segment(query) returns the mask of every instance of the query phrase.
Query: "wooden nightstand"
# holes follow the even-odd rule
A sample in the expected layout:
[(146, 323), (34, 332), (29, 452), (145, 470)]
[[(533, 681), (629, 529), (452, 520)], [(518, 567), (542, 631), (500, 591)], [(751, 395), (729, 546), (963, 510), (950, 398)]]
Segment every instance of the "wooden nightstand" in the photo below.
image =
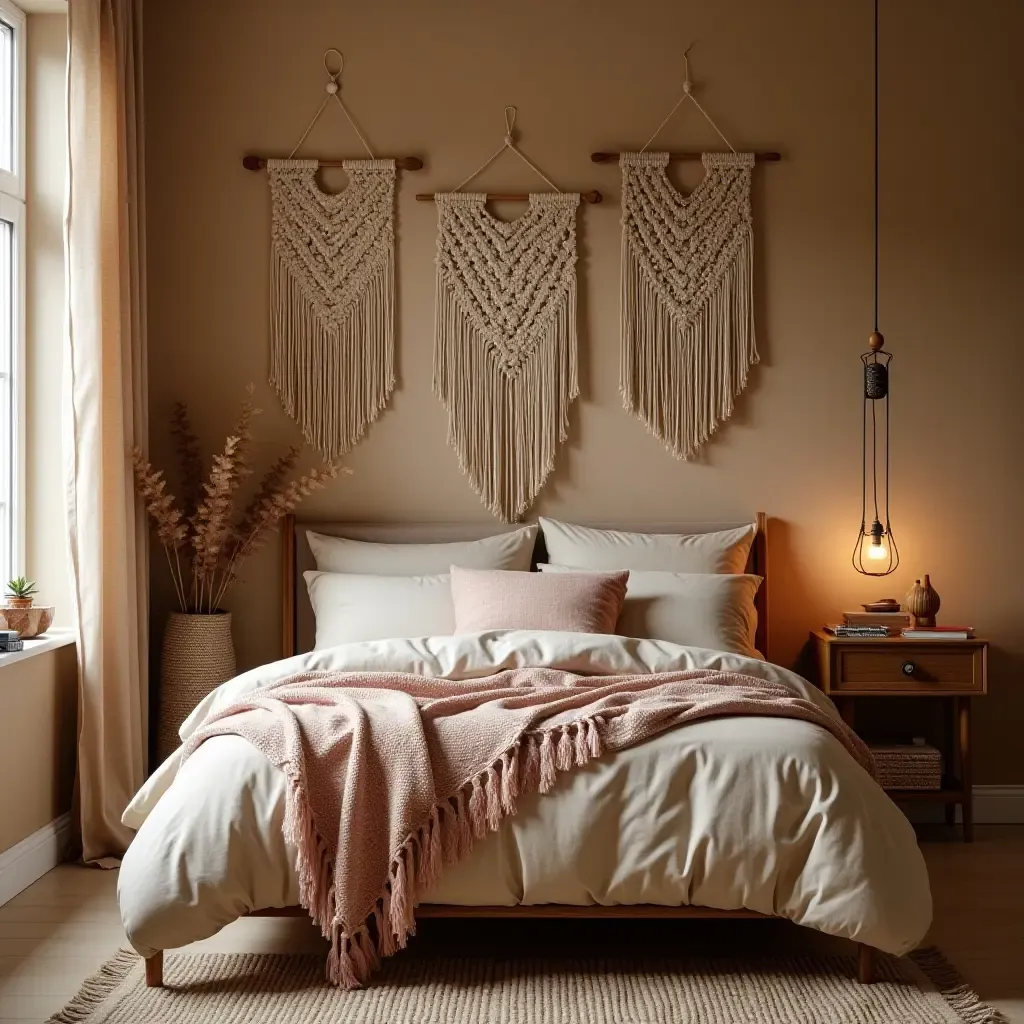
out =
[[(987, 641), (983, 639), (924, 641), (895, 637), (876, 639), (837, 638), (819, 629), (811, 634), (816, 648), (819, 686), (833, 699), (847, 724), (854, 728), (856, 698), (885, 696), (947, 698), (952, 706), (947, 721), (947, 771), (940, 790), (887, 790), (895, 801), (921, 800), (945, 803), (947, 824), (955, 823), (955, 806), (961, 805), (964, 841), (973, 840), (972, 795), (971, 699), (987, 693)], [(958, 775), (954, 775), (951, 754), (955, 747)]]

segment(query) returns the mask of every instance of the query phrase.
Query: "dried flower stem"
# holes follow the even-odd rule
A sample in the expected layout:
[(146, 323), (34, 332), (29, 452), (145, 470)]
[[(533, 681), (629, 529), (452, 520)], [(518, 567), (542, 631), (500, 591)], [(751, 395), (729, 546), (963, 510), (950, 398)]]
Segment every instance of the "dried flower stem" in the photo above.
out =
[(314, 469), (294, 482), (287, 481), (300, 452), (294, 447), (272, 464), (250, 502), (235, 521), (234, 503), (241, 481), (252, 473), (247, 456), (252, 440), (252, 419), (261, 412), (253, 403), (254, 388), (250, 383), (237, 421), (221, 452), (214, 457), (207, 482), (203, 482), (199, 446), (184, 405), (176, 402), (170, 422), (178, 456), (185, 515), (176, 504), (174, 496), (167, 492), (162, 471), (155, 471), (138, 447), (133, 450), (133, 463), (137, 489), (164, 549), (178, 602), (183, 612), (207, 614), (216, 612), (246, 557), (258, 549), (285, 514), (293, 512), (303, 498), (339, 475), (339, 468), (332, 464), (321, 470)]
[(201, 500), (203, 491), (203, 470), (198, 438), (192, 428), (186, 405), (179, 401), (174, 404), (171, 419), (170, 431), (175, 443), (178, 459), (182, 500), (182, 511), (184, 519), (188, 522), (194, 517)]
[[(241, 538), (225, 570), (216, 599), (218, 603), (227, 589), (235, 582), (240, 564), (249, 555), (261, 547), (270, 531), (277, 528), (284, 516), (294, 511), (303, 498), (316, 490), (323, 489), (329, 480), (335, 479), (340, 474), (347, 475), (350, 471), (341, 469), (332, 462), (323, 470), (312, 469), (309, 473), (287, 485), (278, 480), (276, 485), (267, 489), (247, 523), (249, 533)], [(275, 471), (273, 467), (268, 476)]]
[(171, 561), (170, 549), (166, 545), (163, 546), (174, 585), (177, 598), (182, 611), (187, 612), (187, 604), (180, 575), (180, 567), (176, 566), (177, 558), (177, 551), (175, 551), (175, 563)]

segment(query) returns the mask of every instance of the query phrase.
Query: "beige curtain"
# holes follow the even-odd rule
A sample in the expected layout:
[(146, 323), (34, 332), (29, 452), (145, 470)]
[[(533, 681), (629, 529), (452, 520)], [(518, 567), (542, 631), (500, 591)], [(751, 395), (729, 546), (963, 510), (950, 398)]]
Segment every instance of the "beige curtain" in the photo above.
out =
[(65, 231), (68, 287), (64, 437), (73, 610), (77, 627), (80, 680), (77, 803), (85, 861), (101, 861), (122, 854), (132, 835), (119, 821), (123, 809), (145, 777), (147, 741), (147, 581), (146, 532), (133, 493), (130, 450), (144, 436), (147, 410), (143, 242), (141, 46), (141, 0), (70, 0), (68, 67), (68, 190)]

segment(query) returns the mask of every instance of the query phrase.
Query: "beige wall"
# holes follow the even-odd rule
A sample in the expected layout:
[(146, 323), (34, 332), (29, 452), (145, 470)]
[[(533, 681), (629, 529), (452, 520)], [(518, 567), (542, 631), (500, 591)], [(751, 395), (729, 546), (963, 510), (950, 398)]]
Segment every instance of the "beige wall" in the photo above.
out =
[[(265, 179), (240, 168), (245, 152), (288, 153), (323, 95), (322, 51), (333, 44), (347, 53), (344, 95), (381, 154), (422, 153), (428, 169), (401, 177), (398, 205), (399, 385), (390, 409), (348, 461), (355, 474), (309, 504), (310, 510), (356, 519), (449, 521), (487, 518), (445, 443), (445, 415), (430, 390), (435, 212), (412, 195), (454, 185), (491, 153), (502, 137), (502, 105), (516, 103), (524, 148), (558, 183), (605, 192), (605, 204), (580, 210), (581, 396), (572, 415), (572, 435), (535, 511), (575, 520), (631, 522), (739, 518), (764, 508), (772, 517), (772, 642), (776, 661), (792, 662), (811, 628), (859, 601), (903, 593), (925, 571), (942, 595), (945, 622), (970, 622), (993, 640), (991, 696), (978, 711), (978, 782), (1024, 783), (1017, 733), (1024, 711), (1024, 630), (1019, 609), (1022, 409), (1022, 144), (1015, 128), (1024, 75), (1016, 44), (1024, 32), (1024, 5), (1011, 0), (888, 0), (883, 6), (882, 327), (894, 352), (894, 523), (905, 566), (890, 580), (865, 581), (848, 564), (859, 510), (859, 362), (871, 325), (871, 5), (781, 0), (483, 3), (337, 3), (332, 0), (180, 0), (146, 5), (146, 63), (150, 377), (153, 451), (166, 456), (164, 422), (175, 397), (189, 401), (207, 446), (222, 442), (246, 381), (255, 380), (265, 413), (257, 429), (261, 465), (299, 436), (267, 386), (268, 197)], [(762, 360), (733, 419), (696, 463), (676, 463), (621, 407), (617, 392), (619, 225), (617, 169), (590, 164), (591, 150), (642, 144), (680, 92), (682, 49), (694, 38), (693, 77), (722, 130), (740, 146), (779, 148), (786, 160), (755, 171), (757, 319)], [(270, 548), (251, 564), (231, 600), (240, 663), (247, 666), (278, 655), (277, 549)], [(302, 152), (358, 156), (358, 143), (338, 111), (327, 111)], [(695, 110), (685, 109), (663, 133), (665, 147), (718, 146)], [(530, 171), (508, 156), (480, 178), (481, 187), (535, 187)], [(697, 171), (672, 169), (681, 185), (692, 185)]]
[(28, 18), (27, 246), (27, 311), (26, 558), (24, 572), (39, 583), (39, 602), (56, 606), (55, 624), (71, 623), (61, 443), (61, 402), (64, 314), (63, 210), (66, 169), (65, 104), (65, 78), (67, 23), (65, 15), (33, 15)]
[(8, 849), (71, 809), (75, 762), (77, 660), (74, 645), (67, 645), (11, 664), (0, 666), (0, 775), (5, 781), (0, 799), (0, 853)]

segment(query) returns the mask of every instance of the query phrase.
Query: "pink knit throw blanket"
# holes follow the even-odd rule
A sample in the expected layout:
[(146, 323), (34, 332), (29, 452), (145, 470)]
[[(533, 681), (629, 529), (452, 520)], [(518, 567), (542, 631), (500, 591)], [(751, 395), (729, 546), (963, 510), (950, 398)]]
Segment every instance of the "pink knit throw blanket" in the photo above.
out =
[(693, 720), (725, 715), (760, 715), (807, 720), (829, 730), (868, 771), (874, 771), (868, 749), (841, 721), (779, 683), (708, 669), (629, 676), (580, 676), (564, 671), (535, 668), (503, 671), (487, 677), (458, 682), (396, 673), (312, 673), (296, 676), (256, 692), (207, 721), (184, 745), (182, 760), (210, 737), (232, 733), (246, 738), (287, 775), (290, 782), (285, 835), (296, 847), (301, 902), (331, 941), (327, 972), (332, 983), (358, 988), (385, 957), (404, 947), (414, 928), (414, 907), (445, 865), (456, 862), (515, 810), (517, 798), (532, 791), (549, 792), (559, 774)]

